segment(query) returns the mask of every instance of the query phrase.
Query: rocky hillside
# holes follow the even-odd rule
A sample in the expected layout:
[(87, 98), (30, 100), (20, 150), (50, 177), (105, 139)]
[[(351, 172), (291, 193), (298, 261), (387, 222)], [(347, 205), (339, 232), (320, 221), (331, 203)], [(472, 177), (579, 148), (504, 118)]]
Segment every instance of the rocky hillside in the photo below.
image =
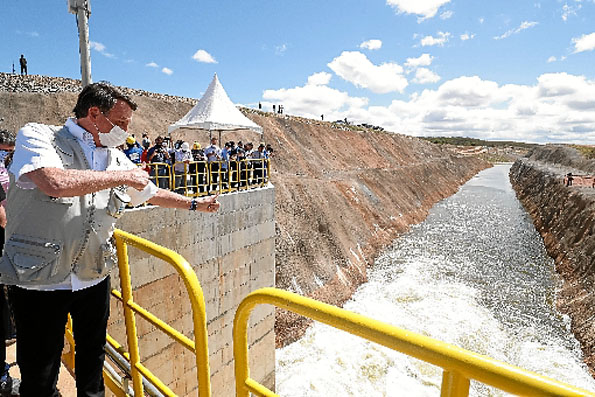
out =
[(521, 202), (532, 217), (536, 227), (542, 236), (549, 254), (554, 258), (557, 270), (563, 279), (563, 283), (557, 295), (557, 305), (559, 310), (571, 318), (571, 329), (581, 344), (585, 360), (594, 375), (595, 373), (595, 328), (593, 322), (595, 315), (595, 221), (595, 188), (578, 186), (566, 187), (563, 183), (564, 175), (571, 172), (575, 175), (593, 175), (595, 168), (595, 161), (584, 159), (575, 149), (561, 146), (547, 146), (533, 150), (528, 157), (515, 162), (511, 170), (511, 181)]
[[(277, 286), (339, 305), (349, 298), (356, 287), (366, 280), (367, 270), (382, 248), (408, 229), (409, 225), (422, 221), (434, 203), (456, 192), (459, 186), (489, 164), (471, 156), (458, 156), (446, 149), (428, 142), (395, 133), (382, 132), (302, 118), (243, 109), (244, 113), (264, 129), (263, 137), (250, 132), (228, 133), (222, 139), (263, 140), (275, 147), (272, 181), (276, 188), (276, 210), (277, 231), (276, 250)], [(0, 73), (0, 127), (16, 130), (27, 122), (33, 121), (61, 125), (74, 105), (79, 82), (74, 80), (32, 76), (14, 76)], [(152, 137), (166, 132), (168, 126), (188, 112), (195, 100), (126, 89), (140, 105), (131, 124), (131, 131), (138, 136), (145, 130)], [(294, 340), (305, 329), (306, 321), (281, 310), (277, 317), (277, 335), (279, 344)], [(184, 138), (206, 144), (208, 137), (205, 132)]]

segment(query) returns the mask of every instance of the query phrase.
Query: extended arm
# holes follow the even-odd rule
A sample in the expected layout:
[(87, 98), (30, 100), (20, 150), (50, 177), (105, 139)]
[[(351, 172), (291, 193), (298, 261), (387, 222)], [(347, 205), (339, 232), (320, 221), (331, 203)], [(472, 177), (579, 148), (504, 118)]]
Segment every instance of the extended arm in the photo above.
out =
[[(169, 208), (190, 209), (192, 198), (188, 197), (163, 189), (159, 189), (157, 194), (148, 201), (151, 204)], [(217, 200), (218, 195), (210, 196), (196, 198), (198, 211), (207, 212), (215, 212), (220, 208), (220, 204)]]
[(149, 182), (149, 176), (145, 171), (139, 168), (135, 168), (131, 170), (105, 171), (79, 170), (67, 170), (56, 168), (40, 168), (25, 174), (42, 192), (49, 196), (56, 197), (70, 197), (79, 196), (122, 185), (127, 185), (141, 191)]

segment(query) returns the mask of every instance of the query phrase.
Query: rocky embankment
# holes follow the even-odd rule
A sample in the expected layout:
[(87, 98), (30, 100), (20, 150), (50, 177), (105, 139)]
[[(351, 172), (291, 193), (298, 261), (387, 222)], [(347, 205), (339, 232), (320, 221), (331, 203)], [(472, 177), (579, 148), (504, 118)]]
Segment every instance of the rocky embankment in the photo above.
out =
[(576, 175), (594, 174), (595, 170), (595, 162), (583, 158), (575, 149), (561, 146), (546, 146), (532, 151), (528, 157), (516, 161), (511, 169), (510, 178), (519, 199), (532, 217), (537, 230), (541, 233), (550, 256), (554, 258), (557, 272), (561, 275), (563, 282), (557, 296), (557, 306), (560, 311), (570, 317), (572, 331), (581, 344), (585, 360), (591, 371), (595, 375), (595, 304), (595, 188), (575, 186), (568, 187), (563, 184), (564, 175), (570, 172)]
[[(263, 137), (249, 132), (235, 132), (223, 135), (223, 140), (264, 140), (275, 148), (271, 179), (276, 188), (275, 216), (276, 220), (276, 287), (290, 290), (340, 306), (367, 277), (367, 270), (381, 250), (414, 224), (424, 220), (429, 210), (436, 202), (455, 193), (461, 185), (489, 164), (472, 156), (459, 156), (442, 147), (404, 135), (246, 109), (242, 109), (248, 117), (264, 128)], [(20, 77), (0, 73), (0, 128), (16, 129), (30, 121), (61, 125), (71, 114), (80, 82), (75, 80), (33, 76)], [(138, 136), (145, 130), (152, 138), (167, 131), (167, 126), (182, 117), (196, 100), (126, 89), (140, 105), (129, 128)], [(296, 340), (308, 324), (303, 318), (278, 310), (276, 332), (278, 345)], [(199, 132), (186, 138), (207, 144), (208, 134)]]

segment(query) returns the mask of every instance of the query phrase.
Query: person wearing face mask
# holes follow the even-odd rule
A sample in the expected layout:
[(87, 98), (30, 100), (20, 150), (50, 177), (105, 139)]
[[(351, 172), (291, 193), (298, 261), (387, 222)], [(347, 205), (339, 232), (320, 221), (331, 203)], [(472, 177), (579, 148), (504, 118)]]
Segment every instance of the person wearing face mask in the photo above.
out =
[(161, 189), (169, 189), (169, 169), (167, 165), (170, 159), (170, 156), (162, 137), (158, 136), (155, 140), (155, 145), (148, 150), (147, 158), (151, 166), (151, 175)]
[(220, 208), (216, 196), (194, 199), (158, 188), (150, 182), (148, 173), (134, 165), (117, 147), (125, 142), (128, 128), (137, 105), (113, 86), (96, 82), (86, 86), (79, 95), (74, 111), (75, 117), (68, 119), (63, 127), (29, 123), (18, 132), (13, 160), (9, 169), (10, 183), (6, 206), (7, 220), (5, 248), (0, 263), (0, 282), (11, 285), (17, 331), (17, 361), (21, 375), (20, 395), (24, 397), (54, 397), (59, 395), (56, 387), (63, 343), (63, 336), (68, 313), (72, 315), (76, 354), (75, 373), (78, 396), (105, 396), (102, 372), (110, 296), (110, 270), (117, 261), (111, 239), (115, 223), (127, 204), (137, 205), (146, 202), (164, 207), (215, 212)]
[(174, 166), (175, 176), (175, 182), (176, 192), (181, 193), (186, 193), (187, 189), (187, 184), (190, 180), (189, 167), (189, 163), (194, 159), (191, 152), (189, 142), (182, 142), (178, 149), (175, 152), (175, 162)]

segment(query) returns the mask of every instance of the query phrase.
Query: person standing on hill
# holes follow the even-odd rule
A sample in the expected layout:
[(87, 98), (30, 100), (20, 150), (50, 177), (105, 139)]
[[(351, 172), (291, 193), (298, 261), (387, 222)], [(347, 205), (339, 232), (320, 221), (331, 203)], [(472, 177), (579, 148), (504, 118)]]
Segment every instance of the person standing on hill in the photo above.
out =
[(573, 174), (571, 173), (569, 173), (565, 175), (563, 183), (564, 183), (564, 185), (568, 187), (573, 185), (573, 179), (574, 181)]
[(216, 196), (192, 199), (158, 188), (151, 182), (147, 173), (133, 164), (117, 147), (125, 142), (128, 128), (137, 105), (111, 85), (96, 83), (86, 86), (80, 93), (74, 110), (75, 118), (68, 119), (63, 127), (29, 123), (18, 132), (13, 160), (9, 169), (11, 180), (6, 209), (7, 216), (6, 241), (0, 264), (0, 282), (11, 285), (17, 331), (17, 360), (21, 375), (20, 393), (22, 397), (55, 397), (59, 395), (56, 388), (68, 312), (72, 317), (75, 342), (75, 371), (77, 396), (98, 397), (106, 395), (102, 373), (105, 355), (106, 331), (110, 302), (110, 270), (117, 261), (111, 239), (115, 223), (128, 202), (136, 206), (146, 201), (159, 206), (215, 213), (219, 207)]
[(27, 61), (23, 54), (21, 54), (19, 61), (20, 63), (21, 75), (26, 75), (28, 74), (27, 67)]

